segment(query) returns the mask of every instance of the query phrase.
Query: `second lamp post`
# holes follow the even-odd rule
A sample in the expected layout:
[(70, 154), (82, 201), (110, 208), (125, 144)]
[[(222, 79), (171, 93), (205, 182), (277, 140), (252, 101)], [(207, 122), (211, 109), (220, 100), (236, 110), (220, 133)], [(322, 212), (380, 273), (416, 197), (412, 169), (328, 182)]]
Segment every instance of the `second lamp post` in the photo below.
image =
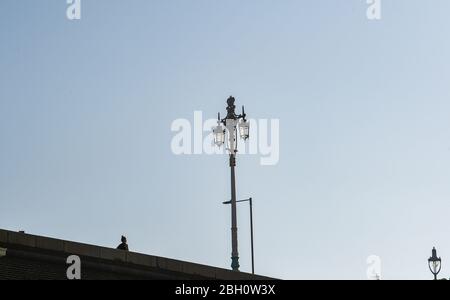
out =
[(437, 280), (437, 277), (441, 270), (442, 261), (440, 257), (437, 256), (437, 252), (436, 248), (433, 248), (432, 252), (432, 256), (428, 259), (429, 268), (432, 273), (434, 276), (434, 280)]
[[(234, 271), (239, 271), (239, 257), (238, 248), (237, 225), (236, 185), (235, 178), (236, 157), (237, 151), (237, 131), (238, 129), (242, 139), (247, 140), (249, 137), (249, 123), (246, 119), (246, 115), (243, 106), (242, 109), (242, 114), (237, 115), (235, 111), (235, 97), (229, 97), (227, 101), (227, 116), (223, 119), (220, 118), (220, 112), (218, 115), (218, 124), (213, 131), (215, 144), (219, 147), (226, 143), (226, 135), (228, 135), (227, 145), (226, 149), (229, 154), (229, 165), (231, 169), (231, 221), (232, 225), (231, 229), (232, 237), (232, 262), (231, 266)], [(221, 125), (225, 125), (225, 128)]]

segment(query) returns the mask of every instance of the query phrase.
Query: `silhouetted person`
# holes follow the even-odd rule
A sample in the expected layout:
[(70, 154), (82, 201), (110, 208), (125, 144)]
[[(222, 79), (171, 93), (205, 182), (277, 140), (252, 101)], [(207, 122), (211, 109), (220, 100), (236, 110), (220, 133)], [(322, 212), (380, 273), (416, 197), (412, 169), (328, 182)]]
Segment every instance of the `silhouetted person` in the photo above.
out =
[(122, 236), (121, 238), (121, 242), (122, 242), (117, 248), (117, 249), (125, 251), (129, 251), (129, 246), (128, 248), (127, 240), (125, 236)]

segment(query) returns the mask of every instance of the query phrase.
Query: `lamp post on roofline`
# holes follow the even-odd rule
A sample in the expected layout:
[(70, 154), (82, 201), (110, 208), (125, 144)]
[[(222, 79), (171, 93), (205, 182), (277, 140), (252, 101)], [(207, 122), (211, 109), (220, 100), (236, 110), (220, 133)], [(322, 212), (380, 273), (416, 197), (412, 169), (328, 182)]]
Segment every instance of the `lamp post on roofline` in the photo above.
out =
[[(231, 96), (227, 100), (227, 116), (223, 119), (220, 118), (220, 112), (218, 115), (218, 124), (213, 131), (215, 144), (220, 147), (226, 143), (226, 136), (228, 136), (227, 145), (226, 149), (229, 154), (229, 163), (231, 171), (231, 225), (232, 241), (232, 252), (231, 256), (232, 262), (231, 266), (233, 271), (239, 271), (239, 258), (238, 247), (237, 224), (236, 186), (235, 172), (237, 148), (237, 131), (238, 129), (242, 139), (247, 140), (249, 137), (249, 123), (246, 119), (244, 107), (242, 107), (242, 114), (237, 115), (235, 111), (235, 98)], [(225, 125), (225, 128), (221, 125)]]
[(437, 252), (436, 248), (433, 248), (432, 252), (432, 256), (428, 259), (429, 268), (432, 273), (434, 276), (434, 280), (437, 280), (437, 277), (441, 270), (441, 265), (442, 261), (440, 257), (437, 257)]

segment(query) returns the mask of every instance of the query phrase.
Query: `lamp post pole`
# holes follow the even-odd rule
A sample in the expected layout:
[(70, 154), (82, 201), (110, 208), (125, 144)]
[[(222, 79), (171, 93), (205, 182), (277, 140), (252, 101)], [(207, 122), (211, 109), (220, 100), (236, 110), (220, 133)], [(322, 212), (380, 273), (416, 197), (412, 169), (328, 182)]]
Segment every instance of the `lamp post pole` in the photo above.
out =
[(252, 261), (252, 274), (255, 274), (254, 263), (254, 244), (253, 227), (253, 213), (252, 202), (252, 198), (249, 198), (250, 210), (250, 216), (251, 234), (251, 243)]
[(232, 225), (231, 229), (232, 235), (232, 262), (231, 266), (234, 271), (239, 271), (239, 266), (240, 268), (239, 261), (238, 245), (237, 226), (237, 214), (236, 195), (235, 172), (236, 161), (235, 158), (235, 154), (230, 154), (231, 181), (231, 211), (232, 219), (231, 221)]
[[(246, 115), (243, 106), (242, 109), (242, 114), (237, 115), (235, 111), (235, 98), (230, 96), (227, 100), (227, 116), (223, 119), (220, 118), (220, 112), (218, 116), (218, 125), (214, 130), (215, 144), (219, 147), (225, 143), (225, 133), (228, 133), (228, 145), (227, 149), (229, 153), (229, 163), (231, 171), (231, 223), (232, 245), (232, 252), (231, 256), (232, 262), (231, 266), (233, 271), (239, 271), (238, 235), (237, 222), (236, 188), (235, 168), (236, 166), (237, 142), (237, 131), (239, 127), (240, 136), (245, 140), (249, 138), (249, 124), (246, 119)], [(226, 126), (226, 131), (223, 129), (222, 124)]]

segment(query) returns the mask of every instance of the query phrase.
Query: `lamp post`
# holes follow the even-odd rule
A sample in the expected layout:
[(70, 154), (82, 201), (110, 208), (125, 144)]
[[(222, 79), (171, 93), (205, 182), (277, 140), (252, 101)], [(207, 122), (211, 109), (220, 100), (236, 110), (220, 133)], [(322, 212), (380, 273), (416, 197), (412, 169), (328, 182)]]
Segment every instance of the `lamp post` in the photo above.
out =
[[(236, 194), (235, 172), (237, 148), (237, 133), (238, 127), (241, 138), (245, 140), (249, 139), (249, 123), (246, 119), (246, 115), (243, 106), (242, 109), (242, 114), (238, 115), (235, 112), (235, 97), (230, 96), (227, 101), (227, 116), (223, 119), (220, 118), (220, 112), (218, 115), (218, 124), (213, 131), (215, 144), (220, 147), (225, 143), (226, 133), (228, 136), (228, 144), (226, 149), (229, 154), (229, 163), (231, 171), (231, 220), (232, 228), (231, 226), (232, 240), (232, 252), (231, 256), (232, 262), (231, 266), (233, 271), (239, 271), (239, 256), (238, 249), (237, 226), (237, 217)], [(225, 128), (221, 125), (225, 125)]]
[(434, 276), (434, 280), (437, 280), (437, 277), (441, 270), (441, 260), (440, 256), (438, 259), (437, 255), (437, 251), (434, 247), (432, 251), (432, 255), (428, 260), (429, 268), (432, 273)]
[[(254, 243), (253, 224), (253, 211), (252, 206), (253, 208), (252, 202), (252, 198), (248, 198), (250, 199), (247, 199), (236, 201), (238, 203), (245, 202), (249, 202), (250, 212), (250, 217), (251, 235), (251, 250), (252, 268), (252, 274), (255, 274), (254, 261)], [(231, 204), (231, 201), (226, 201), (228, 202), (223, 202), (223, 204)]]

